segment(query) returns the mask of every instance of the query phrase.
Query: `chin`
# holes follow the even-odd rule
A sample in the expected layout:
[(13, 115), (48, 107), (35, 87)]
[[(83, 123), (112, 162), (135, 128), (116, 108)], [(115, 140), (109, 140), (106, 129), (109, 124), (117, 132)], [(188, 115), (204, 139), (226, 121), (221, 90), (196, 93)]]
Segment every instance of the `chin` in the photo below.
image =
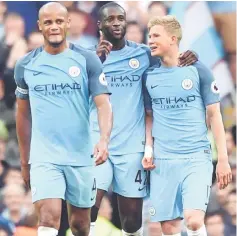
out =
[(160, 53), (156, 51), (152, 52), (151, 50), (151, 56), (156, 57), (161, 57), (162, 56), (161, 53)]
[(63, 40), (58, 41), (60, 40), (57, 40), (53, 41), (49, 41), (49, 44), (53, 47), (59, 47), (63, 42)]

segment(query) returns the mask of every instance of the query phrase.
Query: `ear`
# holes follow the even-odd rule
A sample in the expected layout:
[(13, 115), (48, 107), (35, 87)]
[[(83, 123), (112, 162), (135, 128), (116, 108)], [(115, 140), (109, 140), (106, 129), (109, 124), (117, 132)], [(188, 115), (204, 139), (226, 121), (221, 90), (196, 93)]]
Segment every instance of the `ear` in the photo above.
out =
[(173, 35), (172, 37), (171, 35), (171, 42), (172, 46), (173, 44), (177, 44), (178, 39), (177, 38), (177, 37)]
[(42, 31), (42, 29), (40, 21), (38, 20), (37, 22), (39, 30)]
[(101, 21), (97, 21), (97, 25), (100, 31), (102, 29), (102, 25)]
[(71, 19), (72, 18), (68, 17), (67, 22), (67, 29), (69, 29), (71, 25)]

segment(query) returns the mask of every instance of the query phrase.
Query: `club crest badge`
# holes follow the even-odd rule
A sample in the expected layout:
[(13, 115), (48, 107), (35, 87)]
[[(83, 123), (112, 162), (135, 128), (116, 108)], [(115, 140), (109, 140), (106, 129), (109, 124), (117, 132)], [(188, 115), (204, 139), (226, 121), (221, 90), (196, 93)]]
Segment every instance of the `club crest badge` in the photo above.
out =
[(71, 66), (69, 69), (69, 74), (71, 77), (75, 77), (79, 76), (80, 72), (80, 68), (76, 66)]
[(131, 60), (130, 58), (129, 65), (130, 67), (134, 69), (135, 69), (139, 68), (140, 64), (139, 60), (138, 60), (134, 58), (132, 58)]
[(191, 79), (185, 79), (182, 81), (182, 85), (183, 89), (188, 90), (189, 90), (193, 87), (193, 83)]

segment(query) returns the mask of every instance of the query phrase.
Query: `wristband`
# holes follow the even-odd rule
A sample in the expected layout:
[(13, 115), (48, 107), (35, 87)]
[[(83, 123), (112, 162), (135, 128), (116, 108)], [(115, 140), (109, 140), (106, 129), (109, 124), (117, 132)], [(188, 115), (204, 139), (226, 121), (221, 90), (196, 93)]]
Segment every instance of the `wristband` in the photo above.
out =
[(147, 145), (146, 147), (145, 145), (145, 151), (144, 156), (147, 157), (152, 157), (153, 155), (153, 148), (152, 147)]

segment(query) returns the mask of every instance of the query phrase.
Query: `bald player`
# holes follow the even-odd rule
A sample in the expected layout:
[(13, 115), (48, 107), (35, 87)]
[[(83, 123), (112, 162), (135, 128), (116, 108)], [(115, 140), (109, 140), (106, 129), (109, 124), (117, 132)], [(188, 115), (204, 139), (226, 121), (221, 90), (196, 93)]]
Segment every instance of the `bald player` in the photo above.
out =
[[(80, 47), (66, 42), (66, 35), (70, 22), (66, 8), (58, 3), (52, 2), (45, 5), (40, 9), (38, 25), (44, 37), (44, 46), (30, 52), (17, 62), (15, 69), (15, 79), (17, 86), (16, 92), (18, 109), (16, 115), (17, 131), (21, 160), (22, 175), (26, 184), (32, 188), (32, 198), (39, 216), (38, 236), (57, 236), (59, 227), (61, 212), (61, 199), (67, 200), (69, 212), (69, 223), (74, 236), (85, 236), (89, 235), (90, 217), (90, 208), (95, 204), (96, 188), (96, 181), (94, 175), (95, 166), (104, 162), (108, 155), (108, 142), (112, 126), (112, 116), (111, 105), (109, 101), (109, 94), (102, 70), (101, 62), (95, 54)], [(100, 138), (93, 151), (92, 145), (89, 134), (89, 97), (93, 98), (97, 110), (100, 129)]]

